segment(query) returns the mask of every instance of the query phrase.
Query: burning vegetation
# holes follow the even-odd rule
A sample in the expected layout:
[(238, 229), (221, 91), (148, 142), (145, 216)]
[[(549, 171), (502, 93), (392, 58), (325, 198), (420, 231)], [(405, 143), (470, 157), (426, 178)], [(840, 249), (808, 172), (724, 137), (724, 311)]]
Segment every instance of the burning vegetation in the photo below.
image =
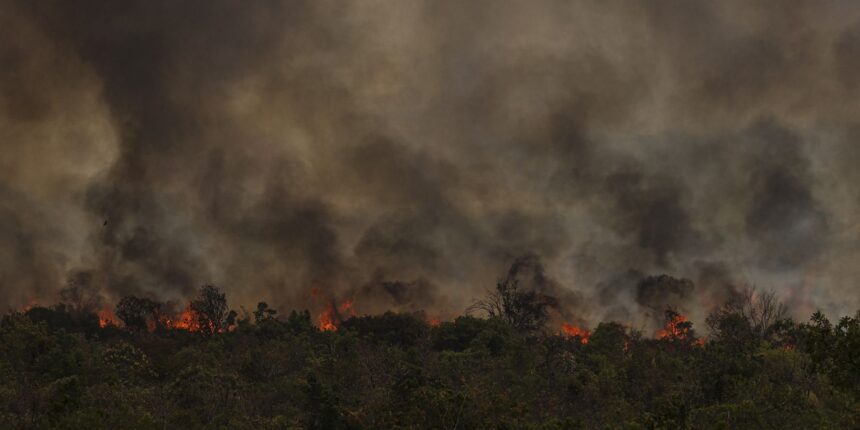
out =
[[(208, 285), (179, 312), (170, 312), (171, 305), (127, 295), (113, 308), (103, 306), (85, 310), (97, 300), (62, 303), (49, 308), (34, 305), (0, 319), (0, 369), (17, 369), (0, 382), (0, 422), (7, 428), (93, 428), (98, 423), (119, 429), (138, 422), (141, 428), (234, 426), (272, 428), (293, 427), (326, 429), (411, 427), (416, 428), (462, 428), (513, 427), (526, 422), (532, 427), (606, 428), (623, 421), (629, 428), (754, 428), (766, 423), (771, 429), (799, 423), (808, 428), (853, 428), (860, 418), (849, 406), (860, 400), (856, 376), (860, 370), (852, 358), (860, 339), (860, 314), (832, 324), (818, 312), (808, 324), (773, 318), (778, 308), (767, 294), (747, 294), (745, 303), (728, 303), (709, 317), (710, 341), (699, 340), (688, 317), (670, 309), (665, 312), (664, 326), (651, 337), (617, 322), (602, 322), (592, 329), (564, 322), (550, 331), (554, 301), (501, 281), (483, 316), (463, 315), (446, 322), (420, 313), (356, 314), (354, 299), (335, 301), (318, 291), (313, 296), (326, 305), (315, 319), (309, 311), (280, 314), (261, 301), (252, 313), (228, 311), (225, 293)], [(742, 414), (713, 414), (714, 409), (745, 410)], [(55, 391), (71, 381), (79, 381), (74, 391)], [(600, 405), (608, 400), (617, 406), (610, 411)], [(86, 299), (86, 293), (66, 295)], [(79, 359), (92, 353), (92, 361)], [(521, 399), (541, 399), (532, 404)]]
[(344, 318), (350, 316), (354, 315), (353, 308), (353, 300), (347, 300), (337, 306), (333, 300), (318, 316), (318, 322), (320, 330), (325, 331), (335, 331), (339, 325), (343, 322)]
[[(24, 309), (4, 316), (0, 325), (0, 369), (31, 369), (13, 375), (14, 387), (0, 385), (0, 422), (8, 428), (30, 428), (15, 417), (27, 415), (45, 428), (79, 427), (79, 413), (121, 429), (130, 421), (149, 423), (142, 428), (208, 428), (212, 422), (230, 428), (236, 423), (276, 423), (262, 428), (296, 427), (326, 429), (411, 427), (416, 428), (451, 428), (461, 419), (464, 429), (528, 422), (531, 427), (605, 428), (621, 422), (635, 428), (707, 428), (745, 428), (766, 422), (773, 428), (802, 421), (807, 427), (840, 428), (860, 423), (860, 413), (844, 412), (860, 398), (856, 376), (860, 370), (851, 358), (860, 342), (860, 314), (834, 325), (818, 312), (808, 324), (792, 322), (774, 293), (746, 290), (734, 295), (707, 318), (708, 340), (698, 335), (691, 320), (671, 306), (695, 289), (691, 282), (666, 276), (648, 276), (635, 283), (638, 301), (649, 311), (666, 300), (661, 327), (638, 331), (628, 324), (607, 320), (589, 328), (565, 307), (576, 302), (545, 275), (536, 259), (518, 259), (489, 293), (450, 321), (423, 312), (359, 314), (360, 294), (338, 297), (322, 285), (314, 285), (305, 299), (313, 309), (282, 314), (261, 301), (252, 312), (229, 310), (226, 294), (215, 286), (205, 285), (182, 307), (144, 297), (124, 296), (113, 306), (107, 305), (84, 277), (71, 280), (56, 306), (44, 307), (31, 300)], [(54, 374), (37, 367), (27, 343), (77, 345), (95, 358), (82, 374), (99, 375), (70, 406), (54, 394), (55, 385), (33, 387), (32, 381)], [(105, 387), (134, 408), (109, 407), (113, 398), (105, 399)], [(744, 409), (746, 415), (714, 415), (715, 408)], [(67, 384), (68, 369), (64, 366), (50, 384)], [(610, 412), (597, 405), (607, 401), (619, 406)], [(759, 402), (769, 409), (749, 409), (750, 402)], [(780, 410), (780, 415), (763, 415), (765, 410)], [(533, 405), (520, 399), (541, 399)]]
[[(816, 312), (809, 321), (792, 321), (823, 306), (831, 317), (858, 307), (860, 191), (860, 2), (648, 1), (352, 1), (0, 0), (0, 297), (7, 313), (0, 318), (0, 429), (644, 429), (739, 428), (860, 429), (860, 314), (833, 321)], [(744, 291), (737, 276), (781, 289), (779, 293)]]
[(565, 335), (577, 338), (579, 338), (581, 343), (587, 344), (591, 333), (589, 330), (580, 327), (565, 323), (562, 323), (561, 328), (562, 331)]
[(656, 337), (659, 339), (686, 339), (691, 336), (692, 324), (687, 318), (687, 317), (669, 309), (666, 313), (666, 321), (664, 327), (656, 332)]
[(199, 315), (189, 306), (174, 320), (167, 318), (163, 320), (165, 327), (169, 328), (185, 330), (193, 332), (198, 332), (201, 328), (199, 320)]
[(107, 309), (104, 309), (97, 312), (96, 314), (98, 317), (100, 327), (104, 328), (108, 326), (118, 326), (118, 320), (115, 314), (111, 310)]

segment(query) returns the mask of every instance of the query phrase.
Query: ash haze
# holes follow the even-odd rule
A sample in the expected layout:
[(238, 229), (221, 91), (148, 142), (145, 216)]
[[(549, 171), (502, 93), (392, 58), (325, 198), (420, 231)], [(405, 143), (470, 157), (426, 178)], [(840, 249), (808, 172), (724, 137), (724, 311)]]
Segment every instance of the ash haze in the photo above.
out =
[(67, 281), (83, 274), (113, 303), (127, 293), (181, 302), (205, 282), (221, 286), (236, 307), (264, 300), (283, 309), (314, 307), (311, 288), (333, 298), (353, 297), (358, 312), (425, 309), (438, 315), (456, 315), (509, 271), (558, 298), (563, 317), (586, 322), (613, 319), (641, 325), (656, 308), (672, 303), (698, 319), (745, 283), (773, 289), (803, 317), (818, 308), (832, 315), (852, 313), (860, 301), (860, 2), (734, 2), (262, 1), (2, 1), (0, 9), (0, 299), (7, 308), (54, 301)]

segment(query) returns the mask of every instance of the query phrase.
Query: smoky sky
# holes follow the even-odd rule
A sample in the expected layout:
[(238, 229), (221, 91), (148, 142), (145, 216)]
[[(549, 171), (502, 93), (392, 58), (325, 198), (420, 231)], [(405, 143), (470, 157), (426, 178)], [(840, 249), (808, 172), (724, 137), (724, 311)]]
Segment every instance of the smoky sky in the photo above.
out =
[[(840, 315), (859, 308), (860, 176), (860, 5), (848, 2), (740, 2), (252, 1), (0, 2), (0, 291), (4, 305), (15, 309), (35, 300), (51, 303), (70, 278), (85, 272), (110, 303), (127, 294), (184, 301), (202, 284), (219, 284), (236, 307), (263, 301), (284, 309), (314, 306), (313, 287), (330, 299), (353, 297), (358, 311), (422, 310), (441, 315), (457, 315), (524, 257), (561, 301), (561, 314), (572, 321), (643, 320), (664, 298), (698, 317), (742, 284), (773, 289), (802, 315), (817, 308)], [(672, 282), (641, 282), (668, 273)]]

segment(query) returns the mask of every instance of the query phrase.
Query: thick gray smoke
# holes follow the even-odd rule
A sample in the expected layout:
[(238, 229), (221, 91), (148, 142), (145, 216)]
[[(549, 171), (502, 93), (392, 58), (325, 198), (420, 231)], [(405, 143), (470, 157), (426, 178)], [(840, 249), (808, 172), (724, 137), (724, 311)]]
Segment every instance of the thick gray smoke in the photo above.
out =
[[(860, 3), (701, 2), (291, 1), (4, 1), (0, 5), (0, 288), (5, 307), (18, 308), (34, 300), (52, 302), (71, 275), (86, 273), (110, 303), (129, 293), (182, 302), (204, 283), (219, 284), (238, 307), (264, 300), (279, 308), (301, 308), (334, 299), (353, 298), (358, 312), (423, 309), (438, 315), (458, 314), (518, 262), (526, 262), (534, 282), (552, 290), (562, 317), (572, 321), (623, 320), (642, 326), (665, 301), (699, 318), (745, 283), (774, 289), (802, 315), (818, 307), (830, 313), (852, 312), (859, 307), (860, 245)], [(674, 278), (645, 278), (666, 272)]]

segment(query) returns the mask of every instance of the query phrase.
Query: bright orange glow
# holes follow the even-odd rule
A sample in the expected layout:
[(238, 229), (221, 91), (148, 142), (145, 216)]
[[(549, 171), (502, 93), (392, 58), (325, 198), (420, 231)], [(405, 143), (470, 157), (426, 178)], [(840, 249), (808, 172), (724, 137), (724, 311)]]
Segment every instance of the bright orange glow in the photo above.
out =
[(427, 322), (430, 326), (435, 327), (439, 326), (441, 323), (441, 319), (438, 317), (428, 317), (427, 320)]
[(200, 330), (200, 326), (197, 313), (189, 307), (186, 308), (175, 321), (168, 320), (168, 327), (195, 332)]
[(679, 314), (667, 322), (663, 329), (658, 330), (657, 337), (661, 339), (669, 337), (680, 338), (686, 337), (688, 333), (689, 329), (682, 324), (689, 320), (684, 316)]
[(119, 325), (118, 319), (111, 310), (106, 308), (97, 312), (99, 320), (99, 325), (102, 329), (108, 326), (115, 326)]
[(567, 335), (573, 337), (579, 337), (582, 344), (587, 344), (591, 334), (589, 330), (580, 327), (565, 323), (562, 323), (561, 328), (562, 332)]
[(335, 309), (332, 307), (327, 307), (324, 311), (320, 313), (318, 317), (320, 330), (325, 331), (333, 331), (337, 330), (337, 328), (333, 321), (333, 314), (335, 313)]
[(321, 331), (336, 331), (343, 318), (342, 316), (347, 313), (351, 316), (355, 314), (352, 308), (353, 308), (354, 300), (350, 299), (344, 301), (339, 307), (335, 307), (334, 302), (333, 302), (324, 310), (319, 314), (318, 318), (319, 326)]
[(150, 332), (154, 331), (157, 326), (161, 326), (170, 329), (184, 330), (192, 332), (197, 332), (201, 330), (201, 328), (197, 312), (192, 309), (191, 310), (190, 303), (178, 316), (174, 318), (163, 315), (159, 316), (157, 324), (155, 321), (147, 322), (147, 327)]

